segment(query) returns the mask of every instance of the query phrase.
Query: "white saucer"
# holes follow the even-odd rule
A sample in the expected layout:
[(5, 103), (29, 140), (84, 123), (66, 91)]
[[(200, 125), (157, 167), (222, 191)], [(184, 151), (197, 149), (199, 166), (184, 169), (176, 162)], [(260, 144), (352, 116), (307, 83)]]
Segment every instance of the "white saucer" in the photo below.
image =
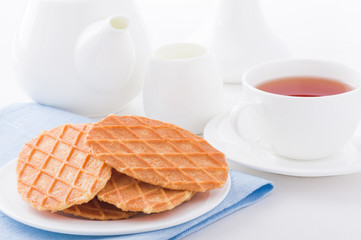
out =
[(226, 184), (223, 188), (212, 190), (202, 193), (197, 193), (192, 199), (170, 211), (166, 211), (161, 213), (134, 217), (126, 220), (104, 221), (87, 220), (62, 214), (51, 213), (47, 212), (41, 212), (31, 208), (29, 204), (22, 200), (17, 191), (17, 186), (15, 169), (16, 165), (16, 160), (12, 160), (0, 169), (0, 184), (3, 188), (0, 198), (0, 211), (12, 218), (20, 222), (33, 227), (54, 232), (79, 235), (119, 235), (137, 233), (156, 230), (165, 228), (181, 224), (196, 218), (208, 212), (217, 206), (227, 195), (231, 186), (231, 180), (230, 175)]
[[(226, 154), (227, 159), (247, 167), (267, 172), (295, 176), (312, 177), (329, 176), (349, 174), (361, 172), (361, 157), (360, 153), (361, 145), (361, 137), (354, 137), (351, 142), (345, 146), (343, 150), (334, 156), (325, 159), (315, 160), (299, 160), (289, 159), (278, 155), (265, 145), (259, 144), (251, 144), (246, 142), (237, 135), (231, 127), (229, 117), (229, 113), (227, 112), (216, 117), (207, 124), (204, 131), (204, 138), (216, 148)], [(246, 122), (248, 119), (240, 119)], [(253, 135), (251, 132), (246, 135)], [(249, 120), (247, 124), (251, 124)]]

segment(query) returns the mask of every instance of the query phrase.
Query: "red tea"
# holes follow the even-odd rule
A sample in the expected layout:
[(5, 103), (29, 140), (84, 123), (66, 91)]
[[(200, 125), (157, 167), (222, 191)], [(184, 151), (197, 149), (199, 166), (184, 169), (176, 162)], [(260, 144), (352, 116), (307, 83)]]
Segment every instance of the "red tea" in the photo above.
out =
[(256, 88), (264, 91), (276, 94), (291, 96), (304, 97), (316, 97), (332, 95), (343, 93), (350, 91), (354, 88), (344, 83), (339, 81), (326, 78), (315, 77), (299, 76), (294, 77), (288, 77), (280, 78), (268, 81), (260, 84)]

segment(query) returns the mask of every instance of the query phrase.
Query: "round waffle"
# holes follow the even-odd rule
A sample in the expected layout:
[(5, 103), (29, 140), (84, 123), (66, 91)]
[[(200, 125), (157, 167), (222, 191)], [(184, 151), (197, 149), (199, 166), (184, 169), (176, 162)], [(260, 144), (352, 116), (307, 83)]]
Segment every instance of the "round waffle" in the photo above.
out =
[(85, 142), (92, 149), (92, 153), (100, 160), (104, 161), (118, 171), (143, 182), (164, 187), (164, 188), (202, 192), (208, 190), (224, 186), (228, 176), (229, 167), (226, 163), (224, 154), (214, 148), (202, 138), (195, 135), (190, 132), (172, 124), (137, 116), (122, 116), (110, 115), (101, 121), (92, 125)]
[(72, 214), (72, 215), (95, 220), (115, 220), (126, 219), (137, 214), (136, 212), (129, 212), (123, 211), (113, 205), (100, 201), (95, 197), (90, 201), (86, 203), (84, 203), (80, 205), (75, 205), (69, 208), (62, 210), (64, 212), (68, 214)]
[(23, 199), (31, 204), (31, 206), (39, 210), (49, 210), (53, 212), (69, 208), (70, 206), (84, 203), (94, 198), (97, 193), (105, 186), (111, 175), (111, 168), (102, 161), (97, 160), (93, 156), (89, 154), (89, 148), (84, 144), (84, 140), (90, 128), (90, 124), (65, 124), (49, 131), (45, 131), (24, 145), (19, 155), (16, 168), (18, 184), (18, 191)]
[(125, 211), (140, 211), (148, 214), (160, 212), (172, 209), (185, 201), (189, 200), (194, 194), (194, 192), (188, 191), (164, 189), (164, 188), (139, 181), (126, 175), (113, 170), (112, 176), (104, 188), (97, 195), (100, 200), (112, 204)]

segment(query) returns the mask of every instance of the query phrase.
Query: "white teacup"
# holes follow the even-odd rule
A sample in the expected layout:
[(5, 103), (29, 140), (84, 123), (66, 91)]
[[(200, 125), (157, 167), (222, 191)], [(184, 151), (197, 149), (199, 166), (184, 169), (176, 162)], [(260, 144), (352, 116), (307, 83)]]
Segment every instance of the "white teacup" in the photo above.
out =
[[(248, 141), (244, 131), (247, 126), (240, 124), (240, 117), (243, 113), (248, 114), (257, 133), (263, 141), (269, 144), (276, 153), (289, 158), (303, 160), (321, 159), (334, 155), (351, 139), (361, 119), (361, 72), (355, 69), (340, 63), (322, 60), (291, 59), (271, 62), (256, 66), (246, 72), (243, 76), (243, 93), (244, 101), (234, 107), (231, 113), (231, 120), (237, 133)], [(298, 97), (274, 94), (255, 88), (261, 83), (271, 80), (290, 76), (310, 76), (334, 79), (351, 86), (353, 90), (340, 94), (317, 97)]]
[(150, 62), (146, 76), (144, 90), (144, 106), (145, 112), (148, 117), (172, 123), (180, 126), (197, 134), (202, 133), (205, 126), (208, 121), (223, 110), (223, 85), (219, 67), (214, 55), (206, 48), (200, 45), (192, 43), (176, 43), (163, 46), (156, 50)]

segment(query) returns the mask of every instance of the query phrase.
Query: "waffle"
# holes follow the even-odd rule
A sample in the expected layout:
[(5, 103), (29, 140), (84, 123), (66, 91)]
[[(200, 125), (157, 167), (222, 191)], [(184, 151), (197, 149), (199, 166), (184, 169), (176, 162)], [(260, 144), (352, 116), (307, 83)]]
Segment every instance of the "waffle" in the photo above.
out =
[(148, 214), (160, 212), (172, 209), (185, 201), (189, 200), (194, 194), (194, 192), (188, 191), (166, 189), (161, 187), (145, 183), (113, 170), (112, 176), (104, 188), (97, 195), (100, 200), (112, 204), (125, 211), (140, 211)]
[(202, 138), (195, 135), (188, 131), (174, 125), (142, 117), (132, 116), (122, 116), (110, 115), (101, 121), (92, 125), (85, 142), (92, 149), (92, 153), (100, 160), (104, 161), (118, 171), (143, 182), (164, 187), (165, 188), (200, 192), (224, 186), (228, 176), (229, 167), (226, 163), (224, 154), (214, 148)]
[(74, 215), (75, 216), (79, 216), (85, 218), (96, 220), (115, 220), (126, 219), (132, 216), (138, 214), (135, 212), (129, 212), (123, 211), (113, 205), (100, 201), (95, 197), (90, 201), (86, 203), (84, 203), (80, 205), (75, 205), (69, 208), (63, 210), (65, 213)]
[(41, 210), (57, 211), (65, 209), (69, 207), (87, 202), (95, 197), (95, 196), (105, 185), (111, 175), (111, 168), (102, 161), (99, 161), (89, 154), (89, 148), (84, 145), (84, 140), (86, 135), (90, 128), (89, 124), (65, 124), (51, 130), (42, 132), (41, 134), (24, 145), (19, 155), (17, 162), (16, 170), (18, 178), (18, 191), (23, 199), (36, 209)]

